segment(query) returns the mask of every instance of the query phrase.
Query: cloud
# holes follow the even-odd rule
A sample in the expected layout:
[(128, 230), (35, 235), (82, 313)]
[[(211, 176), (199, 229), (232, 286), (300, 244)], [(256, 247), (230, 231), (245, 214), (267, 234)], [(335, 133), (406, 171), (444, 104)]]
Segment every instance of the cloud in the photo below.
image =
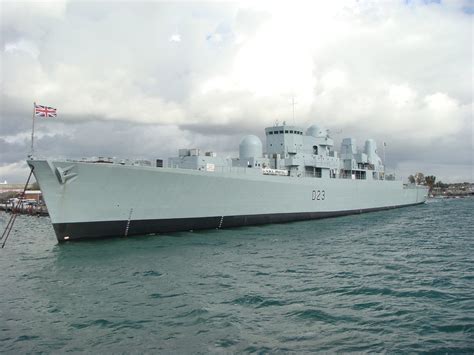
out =
[(178, 34), (174, 34), (170, 36), (169, 41), (172, 42), (181, 42), (181, 36)]
[(340, 2), (243, 2), (239, 3), (83, 2), (54, 1), (50, 2), (6, 2), (2, 4), (0, 142), (1, 165), (5, 167), (18, 162), (27, 151), (32, 101), (58, 108), (60, 123), (42, 122), (37, 129), (39, 151), (51, 156), (126, 155), (121, 142), (132, 142), (129, 154), (147, 156), (147, 149), (161, 156), (174, 154), (171, 148), (201, 145), (227, 154), (236, 151), (240, 136), (247, 133), (261, 134), (264, 127), (283, 120), (292, 121), (292, 96), (296, 99), (296, 123), (304, 127), (316, 122), (360, 140), (370, 137), (390, 144), (392, 168), (417, 159), (433, 161), (440, 173), (449, 176), (451, 172), (450, 155), (438, 153), (456, 151), (460, 166), (472, 166), (472, 17), (466, 2), (434, 3), (420, 1), (379, 3), (368, 1)]
[[(25, 181), (28, 175), (29, 171), (26, 161), (18, 161), (18, 162), (6, 164), (2, 164), (0, 167), (0, 175), (1, 177), (0, 182), (8, 181), (6, 183), (14, 183), (21, 182)], [(21, 180), (19, 179), (21, 176)]]
[(39, 52), (39, 50), (36, 45), (32, 42), (24, 39), (20, 39), (19, 41), (6, 43), (4, 47), (4, 50), (6, 53), (23, 52), (29, 55), (34, 58), (38, 58)]

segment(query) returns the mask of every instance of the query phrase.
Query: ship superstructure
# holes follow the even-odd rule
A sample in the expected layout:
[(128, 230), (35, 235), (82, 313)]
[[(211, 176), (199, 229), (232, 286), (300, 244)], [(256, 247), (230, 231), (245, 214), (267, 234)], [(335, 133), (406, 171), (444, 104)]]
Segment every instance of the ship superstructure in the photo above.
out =
[(366, 140), (363, 151), (359, 151), (354, 138), (346, 138), (342, 141), (340, 154), (334, 150), (334, 141), (329, 135), (329, 131), (316, 125), (309, 126), (305, 134), (302, 128), (296, 126), (283, 124), (265, 128), (266, 145), (264, 150), (261, 140), (256, 136), (250, 135), (243, 138), (239, 147), (239, 158), (220, 158), (213, 152), (201, 153), (199, 149), (179, 149), (179, 157), (170, 158), (168, 164), (170, 168), (179, 168), (212, 171), (224, 171), (229, 168), (255, 168), (256, 173), (271, 174), (294, 177), (313, 177), (325, 179), (332, 178), (337, 179), (341, 178), (371, 180), (393, 179), (393, 176), (385, 176), (384, 169), (381, 158), (378, 156), (376, 142), (372, 139)]
[(180, 149), (177, 157), (169, 158), (168, 167), (164, 168), (161, 159), (155, 163), (106, 160), (82, 161), (56, 161), (32, 159), (28, 161), (42, 190), (57, 237), (59, 241), (114, 236), (123, 236), (214, 228), (221, 228), (310, 219), (359, 213), (423, 203), (427, 197), (427, 189), (421, 186), (407, 185), (386, 174), (374, 140), (370, 139), (365, 142), (363, 149), (359, 150), (353, 138), (343, 138), (340, 152), (334, 151), (334, 142), (326, 129), (313, 124), (305, 132), (301, 127), (284, 124), (265, 128), (265, 147), (257, 136), (251, 135), (244, 137), (239, 145), (239, 158), (220, 157), (214, 152), (201, 153), (199, 149)]

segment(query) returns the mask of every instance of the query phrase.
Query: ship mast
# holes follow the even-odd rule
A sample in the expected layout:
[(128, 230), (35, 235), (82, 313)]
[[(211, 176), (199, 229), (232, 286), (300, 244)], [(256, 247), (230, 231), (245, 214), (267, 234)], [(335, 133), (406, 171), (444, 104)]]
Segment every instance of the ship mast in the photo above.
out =
[(292, 97), (292, 102), (293, 118), (293, 125), (295, 125), (295, 106), (296, 104), (294, 94)]

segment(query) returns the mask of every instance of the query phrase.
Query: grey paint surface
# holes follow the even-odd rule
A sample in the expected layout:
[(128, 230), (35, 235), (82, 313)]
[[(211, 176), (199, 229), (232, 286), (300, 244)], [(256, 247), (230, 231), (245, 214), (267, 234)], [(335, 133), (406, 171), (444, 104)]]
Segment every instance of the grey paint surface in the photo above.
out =
[(140, 229), (134, 226), (142, 225), (146, 233), (183, 230), (183, 226), (203, 228), (216, 225), (215, 219), (219, 220), (219, 229), (225, 217), (232, 217), (236, 225), (245, 225), (250, 220), (260, 223), (318, 218), (417, 204), (426, 201), (428, 190), (424, 187), (403, 185), (402, 181), (385, 176), (385, 169), (378, 155), (375, 140), (366, 140), (364, 151), (359, 151), (353, 138), (343, 139), (340, 157), (335, 150), (327, 129), (314, 125), (309, 127), (305, 135), (302, 128), (284, 124), (266, 128), (266, 153), (262, 151), (262, 143), (257, 136), (245, 136), (241, 142), (239, 158), (222, 158), (211, 152), (201, 154), (199, 149), (179, 149), (179, 157), (169, 158), (169, 168), (154, 167), (148, 162), (115, 162), (101, 159), (94, 161), (53, 161), (32, 159), (28, 161), (42, 190), (58, 239), (65, 238), (69, 230), (96, 236), (117, 229), (121, 236)]
[[(36, 160), (27, 161), (34, 169), (34, 173), (40, 185), (53, 223), (68, 223), (121, 220), (149, 220), (179, 218), (198, 218), (202, 217), (317, 212), (329, 212), (379, 208), (414, 204), (424, 202), (427, 197), (427, 189), (423, 187), (404, 187), (401, 181), (333, 179), (304, 177), (274, 176), (252, 173), (230, 173), (199, 171), (186, 169), (160, 168), (101, 163)], [(68, 170), (67, 178), (62, 183), (59, 172)]]

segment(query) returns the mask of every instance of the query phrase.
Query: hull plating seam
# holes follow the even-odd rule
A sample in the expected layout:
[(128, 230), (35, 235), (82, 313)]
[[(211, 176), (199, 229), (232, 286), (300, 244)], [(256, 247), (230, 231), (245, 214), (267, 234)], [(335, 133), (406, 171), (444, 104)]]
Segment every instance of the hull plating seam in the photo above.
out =
[(125, 220), (92, 222), (60, 223), (53, 224), (57, 237), (60, 242), (67, 240), (89, 239), (124, 236), (164, 233), (194, 230), (230, 228), (234, 227), (298, 221), (333, 217), (391, 209), (416, 205), (424, 203), (423, 202), (413, 204), (353, 210), (326, 212), (311, 212), (291, 213), (269, 214), (226, 216), (166, 219), (146, 220)]

